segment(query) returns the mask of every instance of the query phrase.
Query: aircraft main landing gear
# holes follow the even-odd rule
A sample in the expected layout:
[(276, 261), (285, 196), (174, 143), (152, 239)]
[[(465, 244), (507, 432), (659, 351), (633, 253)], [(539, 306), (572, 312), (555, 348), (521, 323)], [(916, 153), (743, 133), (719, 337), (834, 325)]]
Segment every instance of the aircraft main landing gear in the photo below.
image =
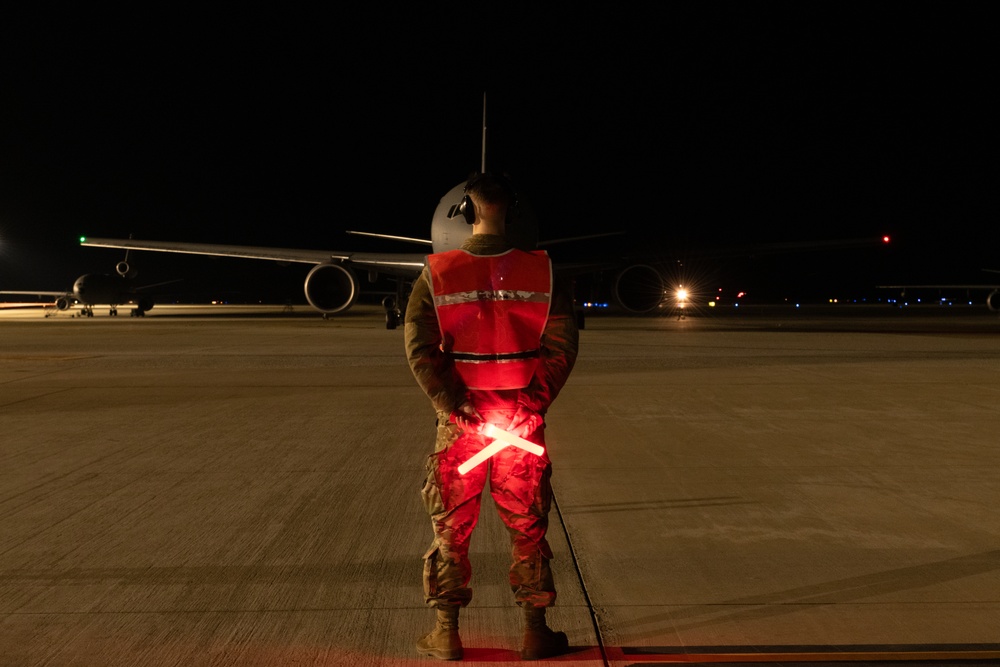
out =
[(382, 304), (385, 309), (386, 325), (386, 329), (393, 330), (397, 328), (402, 319), (400, 310), (397, 307), (395, 298), (391, 296), (387, 296), (383, 299)]
[(390, 330), (396, 329), (403, 320), (407, 305), (409, 293), (412, 286), (401, 278), (396, 281), (396, 296), (387, 296), (382, 300), (382, 304), (386, 312), (386, 328)]

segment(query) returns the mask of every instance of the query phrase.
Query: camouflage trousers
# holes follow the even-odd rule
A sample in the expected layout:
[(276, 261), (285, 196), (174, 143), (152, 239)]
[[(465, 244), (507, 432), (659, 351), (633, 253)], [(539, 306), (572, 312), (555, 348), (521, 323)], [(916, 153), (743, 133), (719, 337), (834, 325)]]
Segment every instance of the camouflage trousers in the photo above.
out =
[[(551, 466), (547, 453), (541, 457), (512, 446), (506, 448), (464, 475), (456, 469), (492, 441), (477, 434), (464, 432), (449, 422), (447, 413), (439, 413), (435, 451), (426, 461), (427, 476), (421, 492), (424, 505), (432, 521), (434, 541), (424, 557), (423, 583), (426, 603), (430, 606), (467, 606), (473, 597), (469, 586), (472, 570), (468, 555), (471, 536), (479, 517), (481, 498), (487, 482), (498, 512), (510, 535), (512, 556), (508, 579), (516, 601), (521, 606), (546, 607), (554, 604), (556, 594), (549, 564), (552, 552), (545, 538), (552, 493), (550, 484)], [(513, 416), (514, 410), (485, 410), (479, 409), (485, 420), (505, 428)], [(543, 427), (527, 438), (544, 446)]]

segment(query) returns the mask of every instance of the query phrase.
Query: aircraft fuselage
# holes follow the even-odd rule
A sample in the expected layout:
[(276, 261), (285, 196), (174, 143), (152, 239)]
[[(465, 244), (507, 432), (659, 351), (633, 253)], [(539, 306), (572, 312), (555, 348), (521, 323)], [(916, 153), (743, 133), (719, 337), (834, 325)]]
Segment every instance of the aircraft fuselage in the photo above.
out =
[[(128, 278), (119, 275), (101, 274), (86, 274), (79, 277), (74, 283), (72, 292), (74, 297), (82, 306), (85, 314), (92, 315), (94, 305), (109, 305), (112, 316), (117, 314), (117, 306), (135, 301), (136, 305), (132, 315), (140, 315), (153, 307), (153, 302), (147, 298), (137, 299), (136, 295)], [(63, 305), (58, 306), (63, 310)]]
[[(452, 188), (442, 197), (433, 215), (431, 225), (431, 237), (433, 252), (437, 253), (459, 248), (472, 234), (472, 225), (467, 223), (459, 208), (465, 193), (466, 180)], [(537, 246), (539, 233), (537, 216), (531, 206), (519, 196), (517, 205), (508, 220), (506, 235), (511, 244), (523, 250), (534, 250)]]

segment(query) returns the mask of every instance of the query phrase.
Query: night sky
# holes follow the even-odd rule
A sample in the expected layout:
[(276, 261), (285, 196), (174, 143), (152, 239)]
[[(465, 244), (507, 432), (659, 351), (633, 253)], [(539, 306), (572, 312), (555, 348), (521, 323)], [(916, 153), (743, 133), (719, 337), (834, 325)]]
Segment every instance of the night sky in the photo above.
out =
[[(79, 235), (298, 247), (419, 252), (419, 247), (348, 237), (346, 229), (428, 237), (430, 218), (440, 197), (479, 166), (483, 92), (488, 95), (488, 166), (508, 172), (542, 218), (542, 239), (609, 231), (628, 232), (596, 250), (675, 264), (677, 259), (712, 267), (712, 278), (779, 296), (783, 282), (822, 296), (838, 288), (861, 294), (884, 282), (992, 282), (981, 268), (1000, 268), (995, 251), (998, 188), (996, 40), (987, 3), (741, 2), (587, 6), (579, 3), (444, 4), (370, 5), (364, 10), (326, 9), (182, 13), (176, 6), (98, 13), (91, 9), (5, 18), (0, 63), (0, 289), (64, 289), (82, 272), (110, 272), (122, 252), (78, 247)], [(305, 269), (261, 262), (140, 253), (132, 259), (149, 283), (184, 276), (183, 290), (201, 296), (217, 290), (299, 298)], [(868, 237), (893, 236), (892, 246), (774, 256), (716, 252), (754, 244)], [(596, 252), (592, 243), (561, 256)]]

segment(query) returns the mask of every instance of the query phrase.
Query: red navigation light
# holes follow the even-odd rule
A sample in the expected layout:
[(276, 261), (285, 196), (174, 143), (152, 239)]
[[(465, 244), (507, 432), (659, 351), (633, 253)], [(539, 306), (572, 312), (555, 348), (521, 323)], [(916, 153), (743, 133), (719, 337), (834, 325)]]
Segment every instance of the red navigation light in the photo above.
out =
[(890, 242), (890, 238), (888, 235), (884, 235), (882, 238), (883, 243), (888, 243)]

